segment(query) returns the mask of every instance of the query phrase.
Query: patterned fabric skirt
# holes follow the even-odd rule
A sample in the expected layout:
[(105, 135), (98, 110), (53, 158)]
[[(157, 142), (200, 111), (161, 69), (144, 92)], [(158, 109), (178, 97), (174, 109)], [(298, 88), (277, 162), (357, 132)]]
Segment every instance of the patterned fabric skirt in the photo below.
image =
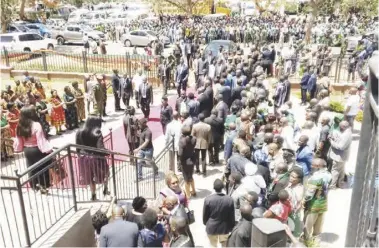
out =
[(84, 154), (79, 156), (78, 164), (79, 166), (79, 184), (82, 185), (88, 185), (91, 183), (102, 184), (108, 178), (109, 172), (109, 167), (107, 163), (107, 161), (105, 157), (98, 156), (90, 154)]
[(78, 120), (85, 120), (85, 106), (84, 99), (77, 99), (76, 106), (77, 106)]
[(65, 112), (63, 107), (62, 106), (57, 108), (52, 108), (51, 115), (51, 123), (53, 126), (57, 126), (64, 125), (65, 123)]
[(78, 117), (77, 110), (76, 106), (70, 106), (69, 108), (68, 106), (66, 110), (65, 108), (65, 114), (66, 122), (69, 128), (70, 127), (77, 127), (78, 125)]
[(14, 155), (13, 142), (11, 135), (9, 125), (6, 126), (1, 128), (1, 157), (9, 157)]

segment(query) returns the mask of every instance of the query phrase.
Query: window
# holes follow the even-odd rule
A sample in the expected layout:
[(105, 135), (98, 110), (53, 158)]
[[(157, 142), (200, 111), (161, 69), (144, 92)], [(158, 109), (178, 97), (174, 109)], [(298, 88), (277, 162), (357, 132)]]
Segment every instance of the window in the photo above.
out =
[(9, 26), (8, 29), (9, 32), (14, 32), (18, 30), (13, 26)]
[(130, 35), (139, 36), (139, 32), (138, 31), (134, 31), (130, 33)]
[(23, 34), (25, 35), (20, 35), (19, 38), (20, 43), (21, 42), (28, 41), (29, 40), (29, 36), (28, 38), (29, 34)]
[(139, 33), (138, 31), (139, 36), (147, 36), (146, 32), (144, 32), (140, 31)]
[(13, 38), (13, 36), (1, 36), (0, 38), (0, 42), (3, 43), (8, 43), (12, 42)]
[(74, 28), (72, 27), (67, 27), (67, 31), (69, 31), (73, 32), (74, 30)]
[(43, 40), (43, 39), (40, 35), (36, 34), (31, 34), (29, 35), (32, 41), (33, 39), (34, 41), (37, 40)]
[(79, 27), (75, 27), (74, 30), (74, 32), (81, 32), (81, 29)]

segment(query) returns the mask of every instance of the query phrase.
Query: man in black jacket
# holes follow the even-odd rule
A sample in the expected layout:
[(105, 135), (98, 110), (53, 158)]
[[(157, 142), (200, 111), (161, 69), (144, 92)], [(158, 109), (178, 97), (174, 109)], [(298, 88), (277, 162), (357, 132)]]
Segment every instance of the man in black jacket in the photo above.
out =
[(217, 247), (218, 242), (225, 248), (229, 232), (232, 230), (235, 224), (235, 212), (233, 199), (229, 196), (228, 196), (221, 192), (224, 188), (224, 183), (219, 179), (214, 180), (214, 189), (216, 193), (206, 197), (204, 201), (203, 212), (203, 222), (206, 227), (206, 232), (208, 236), (210, 243), (212, 247)]
[(112, 87), (115, 100), (115, 111), (123, 111), (120, 106), (120, 91), (119, 93), (120, 87), (120, 78), (118, 74), (118, 70), (117, 69), (113, 69), (112, 82)]
[(250, 247), (251, 245), (252, 219), (253, 219), (252, 214), (252, 209), (251, 205), (247, 204), (243, 204), (240, 208), (242, 219), (233, 229), (230, 235), (229, 236), (227, 243), (227, 247)]
[(148, 85), (147, 79), (145, 76), (142, 80), (142, 82), (139, 86), (139, 102), (141, 106), (141, 109), (143, 113), (145, 118), (148, 119), (150, 114), (150, 104), (154, 103), (153, 102), (153, 90), (151, 85), (149, 83)]
[(210, 143), (208, 147), (209, 155), (209, 160), (210, 164), (218, 164), (219, 162), (219, 157), (220, 147), (222, 143), (223, 136), (224, 130), (224, 123), (222, 119), (217, 117), (217, 110), (212, 110), (211, 116), (205, 119), (204, 122), (210, 125), (211, 127), (212, 134), (212, 138)]
[(133, 96), (133, 88), (131, 80), (126, 73), (123, 77), (121, 80), (119, 92), (119, 97), (121, 98), (123, 102), (126, 107), (129, 107), (130, 98), (134, 97)]

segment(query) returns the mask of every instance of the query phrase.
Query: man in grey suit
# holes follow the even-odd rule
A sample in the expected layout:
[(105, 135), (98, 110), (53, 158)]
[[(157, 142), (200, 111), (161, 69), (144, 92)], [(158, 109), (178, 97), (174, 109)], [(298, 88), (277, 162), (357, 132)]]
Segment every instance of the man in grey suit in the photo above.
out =
[(349, 157), (349, 152), (352, 141), (352, 132), (348, 122), (347, 121), (343, 121), (339, 124), (340, 132), (337, 136), (334, 132), (330, 137), (331, 148), (329, 153), (329, 157), (332, 161), (332, 170), (331, 168), (332, 180), (330, 186), (332, 188), (341, 187), (342, 185), (345, 174), (345, 164)]
[(206, 155), (209, 144), (211, 140), (211, 127), (210, 125), (205, 123), (204, 121), (205, 117), (204, 114), (200, 113), (199, 116), (199, 122), (193, 125), (192, 132), (192, 136), (196, 137), (195, 153), (196, 159), (195, 166), (196, 164), (196, 171), (199, 175), (200, 174), (199, 163), (200, 154), (201, 152), (202, 173), (205, 178), (206, 174)]
[(137, 244), (139, 232), (137, 224), (124, 220), (124, 210), (122, 207), (116, 206), (113, 210), (112, 214), (113, 220), (112, 222), (106, 225), (101, 228), (100, 237), (99, 247), (137, 247)]
[(189, 73), (189, 71), (188, 66), (184, 63), (184, 59), (182, 58), (180, 58), (180, 63), (177, 67), (175, 75), (175, 80), (177, 88), (178, 96), (180, 96), (180, 94), (181, 90), (182, 90), (186, 91)]

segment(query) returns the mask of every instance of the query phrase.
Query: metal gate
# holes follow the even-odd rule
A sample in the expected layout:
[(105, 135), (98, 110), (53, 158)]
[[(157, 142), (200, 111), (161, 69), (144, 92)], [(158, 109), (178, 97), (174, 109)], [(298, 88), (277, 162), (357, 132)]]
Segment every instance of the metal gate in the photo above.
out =
[(378, 177), (378, 127), (379, 109), (378, 101), (379, 53), (375, 52), (369, 62), (369, 78), (364, 109), (364, 116), (362, 124), (356, 168), (354, 180), (354, 184), (351, 202), (349, 218), (345, 246), (348, 247), (378, 247)]

